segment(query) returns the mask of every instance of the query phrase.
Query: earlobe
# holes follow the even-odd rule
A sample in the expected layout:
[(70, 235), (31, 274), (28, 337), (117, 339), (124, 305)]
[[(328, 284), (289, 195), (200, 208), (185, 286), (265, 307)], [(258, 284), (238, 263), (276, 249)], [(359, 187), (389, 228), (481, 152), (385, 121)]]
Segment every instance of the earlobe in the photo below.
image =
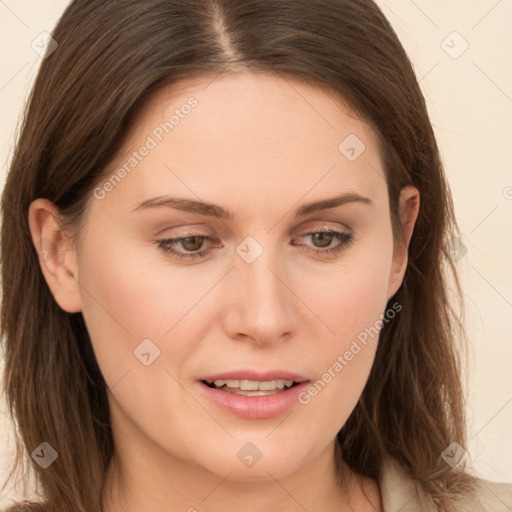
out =
[(38, 254), (42, 273), (58, 305), (66, 312), (75, 313), (82, 310), (80, 287), (78, 280), (78, 273), (76, 252), (71, 242), (65, 235), (58, 220), (58, 209), (52, 202), (46, 199), (36, 199), (29, 208), (29, 227), (33, 243)]
[(412, 186), (407, 186), (402, 189), (399, 201), (399, 213), (402, 227), (403, 237), (399, 246), (394, 248), (393, 259), (388, 288), (388, 300), (398, 291), (403, 281), (408, 262), (408, 249), (416, 221), (419, 213), (420, 201), (420, 195), (418, 189)]

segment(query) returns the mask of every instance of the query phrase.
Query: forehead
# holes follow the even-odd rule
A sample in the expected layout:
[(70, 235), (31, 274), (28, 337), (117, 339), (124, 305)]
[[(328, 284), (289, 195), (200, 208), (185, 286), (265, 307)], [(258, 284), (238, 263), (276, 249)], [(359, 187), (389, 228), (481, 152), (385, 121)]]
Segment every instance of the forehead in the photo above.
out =
[(376, 136), (370, 125), (324, 89), (292, 78), (262, 73), (240, 73), (184, 80), (163, 88), (147, 100), (139, 110), (131, 131), (119, 155), (110, 167), (111, 173), (133, 158), (133, 152), (146, 146), (151, 147), (130, 171), (121, 188), (116, 186), (130, 204), (159, 192), (171, 192), (177, 188), (203, 196), (225, 193), (227, 187), (235, 187), (238, 194), (261, 192), (280, 188), (297, 199), (310, 191), (337, 191), (363, 189), (366, 194), (380, 194), (385, 185)]
[[(320, 134), (328, 130), (336, 132), (340, 129), (367, 132), (372, 138), (372, 127), (350, 108), (340, 95), (336, 95), (325, 86), (296, 78), (264, 72), (238, 72), (213, 76), (207, 76), (188, 79), (161, 88), (146, 100), (138, 111), (133, 134), (138, 135), (148, 131), (159, 118), (170, 119), (175, 111), (183, 108), (191, 97), (197, 99), (198, 108), (194, 108), (195, 118), (199, 117), (205, 132), (215, 133), (230, 127), (238, 128), (244, 125), (250, 133), (252, 127), (268, 123), (264, 130), (260, 130), (258, 139), (269, 139), (276, 136), (278, 130), (283, 137), (297, 136), (297, 130), (305, 134), (320, 130)], [(291, 120), (301, 120), (299, 126), (290, 124)]]

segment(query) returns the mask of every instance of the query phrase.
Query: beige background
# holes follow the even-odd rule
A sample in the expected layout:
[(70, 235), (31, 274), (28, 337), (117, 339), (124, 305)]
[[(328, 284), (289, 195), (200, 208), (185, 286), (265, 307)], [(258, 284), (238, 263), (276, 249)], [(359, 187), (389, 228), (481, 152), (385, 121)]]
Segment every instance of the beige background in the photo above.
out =
[[(459, 261), (467, 303), (468, 330), (471, 346), (468, 368), (469, 455), (479, 475), (494, 480), (512, 482), (512, 381), (510, 377), (512, 357), (512, 168), (512, 39), (509, 34), (512, 23), (512, 0), (389, 0), (377, 1), (395, 28), (413, 63), (426, 98), (445, 164), (467, 253)], [(67, 4), (68, 0), (0, 0), (0, 40), (3, 51), (0, 55), (0, 156), (2, 185), (11, 154), (18, 117), (40, 62), (30, 44), (44, 31), (50, 31)], [(0, 477), (10, 466), (12, 459), (12, 424), (5, 415), (5, 403), (0, 400)], [(0, 494), (0, 505), (17, 494), (10, 484)]]

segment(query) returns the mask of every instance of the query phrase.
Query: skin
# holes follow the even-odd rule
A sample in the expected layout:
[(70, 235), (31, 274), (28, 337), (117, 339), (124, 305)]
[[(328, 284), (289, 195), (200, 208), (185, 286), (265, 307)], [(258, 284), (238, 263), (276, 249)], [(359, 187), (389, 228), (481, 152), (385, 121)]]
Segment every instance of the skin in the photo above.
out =
[[(161, 510), (225, 512), (243, 509), (247, 512), (317, 510), (380, 511), (382, 506), (378, 482), (357, 476), (344, 464), (341, 476), (347, 485), (338, 487), (333, 455), (335, 437), (356, 405), (371, 371), (378, 340), (375, 336), (307, 405), (299, 404), (274, 419), (243, 419), (222, 410), (199, 393), (197, 378), (233, 369), (286, 369), (316, 381), (349, 349), (354, 338), (381, 319), (388, 301), (401, 285), (407, 264), (407, 249), (419, 208), (419, 191), (412, 186), (402, 189), (400, 208), (405, 244), (394, 248), (386, 183), (376, 137), (371, 127), (320, 89), (305, 83), (270, 75), (242, 73), (180, 83), (179, 88), (161, 90), (145, 107), (117, 160), (109, 167), (110, 177), (162, 122), (193, 95), (199, 103), (127, 176), (101, 199), (90, 198), (78, 244), (58, 228), (55, 206), (44, 198), (33, 202), (28, 216), (34, 243), (40, 251), (42, 238), (55, 246), (54, 256), (41, 261), (42, 272), (59, 306), (66, 311), (83, 313), (101, 371), (108, 385), (116, 455), (110, 474), (106, 510), (144, 511)], [(213, 203), (233, 212), (235, 218), (229, 221), (163, 207), (133, 211), (143, 200), (166, 194)], [(300, 205), (336, 196), (349, 191), (371, 199), (372, 205), (355, 202), (295, 218), (294, 213)], [(185, 237), (191, 228), (197, 236), (211, 236), (218, 241), (173, 246), (180, 253), (210, 251), (206, 258), (179, 259), (161, 250), (157, 240)], [(353, 235), (353, 242), (334, 255), (312, 252), (341, 245), (336, 238), (324, 241), (308, 234), (323, 226)], [(349, 161), (337, 147), (350, 134), (355, 134), (367, 147), (355, 161)], [(160, 356), (146, 367), (134, 355), (134, 349), (147, 337), (160, 349)], [(248, 263), (235, 250), (250, 235), (264, 250), (254, 262)], [(235, 456), (249, 441), (258, 447), (262, 458), (249, 469)]]

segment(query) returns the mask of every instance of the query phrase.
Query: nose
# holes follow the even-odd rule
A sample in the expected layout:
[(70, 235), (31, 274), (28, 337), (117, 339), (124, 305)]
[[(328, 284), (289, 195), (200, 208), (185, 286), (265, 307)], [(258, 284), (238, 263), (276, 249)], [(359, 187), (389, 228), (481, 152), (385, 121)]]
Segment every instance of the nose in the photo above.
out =
[(297, 304), (298, 300), (294, 295), (290, 280), (290, 273), (286, 271), (283, 260), (268, 250), (264, 250), (262, 254), (254, 261), (250, 263), (237, 256), (235, 260), (235, 268), (229, 273), (226, 293), (229, 298), (229, 302), (224, 317), (224, 330), (231, 339), (244, 340), (249, 340), (261, 346), (277, 342), (281, 342), (290, 337), (296, 332), (298, 320)]

